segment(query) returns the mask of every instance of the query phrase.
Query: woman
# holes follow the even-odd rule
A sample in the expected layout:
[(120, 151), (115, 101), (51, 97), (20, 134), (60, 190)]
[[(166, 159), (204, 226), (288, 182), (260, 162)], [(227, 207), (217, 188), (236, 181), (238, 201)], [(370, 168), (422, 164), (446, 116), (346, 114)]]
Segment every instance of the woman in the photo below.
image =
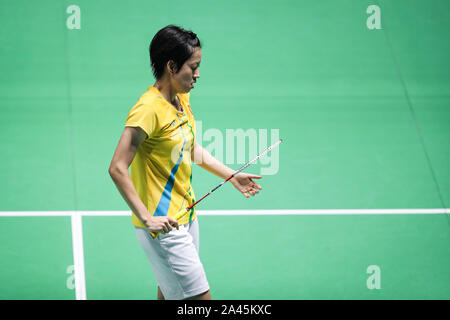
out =
[[(201, 59), (201, 44), (195, 33), (170, 24), (156, 33), (149, 47), (151, 65), (156, 81), (131, 109), (126, 120), (126, 124), (110, 165), (109, 172), (119, 191), (132, 211), (132, 222), (136, 230), (137, 237), (150, 262), (158, 284), (158, 299), (211, 299), (208, 282), (198, 254), (199, 241), (198, 236), (199, 228), (195, 208), (177, 220), (173, 219), (177, 214), (195, 202), (195, 196), (191, 184), (192, 177), (191, 160), (210, 172), (223, 179), (229, 177), (234, 171), (220, 162), (198, 144), (195, 139), (196, 129), (194, 118), (189, 102), (190, 92), (200, 75), (199, 70)], [(263, 188), (252, 180), (262, 178), (256, 175), (241, 173), (229, 181), (246, 197), (253, 196)], [(131, 174), (127, 171), (131, 165)]]

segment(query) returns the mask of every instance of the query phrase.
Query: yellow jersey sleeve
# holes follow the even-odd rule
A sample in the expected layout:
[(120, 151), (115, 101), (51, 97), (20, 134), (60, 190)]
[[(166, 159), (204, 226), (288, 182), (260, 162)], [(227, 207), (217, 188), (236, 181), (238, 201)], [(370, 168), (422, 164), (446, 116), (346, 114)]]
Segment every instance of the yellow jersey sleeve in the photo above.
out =
[(158, 121), (157, 114), (155, 108), (150, 105), (142, 103), (143, 102), (138, 102), (129, 112), (126, 122), (125, 127), (139, 127), (147, 134), (147, 138), (151, 138), (158, 129)]

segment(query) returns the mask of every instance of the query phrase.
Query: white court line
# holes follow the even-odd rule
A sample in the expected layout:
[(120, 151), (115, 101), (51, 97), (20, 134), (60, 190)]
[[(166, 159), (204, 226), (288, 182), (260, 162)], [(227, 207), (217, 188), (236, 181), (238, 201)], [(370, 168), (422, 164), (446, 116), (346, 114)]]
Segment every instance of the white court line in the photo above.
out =
[[(87, 300), (85, 277), (84, 251), (83, 246), (82, 216), (131, 216), (131, 211), (4, 211), (0, 213), (0, 217), (23, 217), (66, 216), (71, 217), (72, 240), (74, 261), (75, 283), (75, 294), (77, 300)], [(200, 215), (209, 216), (244, 215), (372, 215), (403, 214), (450, 214), (450, 209), (446, 208), (438, 209), (433, 209), (428, 209), (310, 209), (288, 210), (200, 210), (196, 212)]]
[[(450, 214), (450, 209), (446, 208), (430, 208), (426, 209), (298, 209), (286, 210), (282, 209), (278, 210), (197, 210), (198, 215), (211, 216), (238, 215), (353, 215), (366, 215), (377, 214), (381, 215), (386, 214)], [(22, 217), (57, 216), (71, 216), (75, 215), (86, 216), (131, 216), (131, 211), (4, 211), (0, 213), (0, 217), (17, 217), (24, 216)]]
[(0, 216), (7, 217), (30, 217), (37, 216), (35, 217), (44, 216), (71, 216), (77, 212), (75, 211), (2, 211), (1, 213), (0, 211)]
[(74, 264), (74, 268), (75, 276), (74, 274), (75, 286), (75, 294), (77, 300), (86, 300), (86, 289), (84, 261), (83, 235), (82, 228), (82, 218), (81, 214), (74, 212), (71, 216), (72, 240), (73, 250)]
[(450, 213), (450, 209), (442, 209), (312, 209), (290, 210), (210, 210), (198, 211), (199, 215), (211, 216), (228, 215), (367, 215), (376, 214), (380, 215), (389, 214), (441, 214)]

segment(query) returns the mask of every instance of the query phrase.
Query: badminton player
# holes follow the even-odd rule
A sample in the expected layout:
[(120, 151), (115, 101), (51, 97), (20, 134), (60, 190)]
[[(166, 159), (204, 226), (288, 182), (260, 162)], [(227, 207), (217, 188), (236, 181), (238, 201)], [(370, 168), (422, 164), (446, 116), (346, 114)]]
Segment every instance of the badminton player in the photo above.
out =
[[(198, 253), (199, 247), (199, 228), (195, 207), (177, 221), (173, 217), (196, 201), (192, 183), (191, 161), (224, 180), (235, 172), (216, 159), (196, 142), (196, 127), (189, 100), (190, 93), (200, 76), (199, 69), (202, 57), (201, 44), (196, 34), (171, 24), (157, 32), (150, 44), (149, 52), (152, 71), (157, 81), (139, 99), (129, 112), (124, 129), (110, 164), (109, 173), (122, 196), (132, 211), (132, 220), (139, 242), (147, 256), (158, 284), (157, 299), (192, 299), (207, 300), (211, 299), (210, 288)], [(261, 176), (241, 172), (230, 180), (234, 187), (246, 197), (254, 196), (263, 188), (252, 179), (260, 179)]]

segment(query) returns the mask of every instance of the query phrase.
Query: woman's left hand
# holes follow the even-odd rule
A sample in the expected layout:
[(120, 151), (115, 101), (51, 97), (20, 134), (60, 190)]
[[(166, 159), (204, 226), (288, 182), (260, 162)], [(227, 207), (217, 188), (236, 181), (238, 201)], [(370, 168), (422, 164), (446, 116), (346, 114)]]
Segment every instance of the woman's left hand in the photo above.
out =
[(230, 180), (230, 181), (238, 191), (239, 191), (247, 198), (249, 198), (251, 194), (253, 196), (259, 192), (262, 188), (260, 185), (253, 181), (253, 179), (260, 179), (263, 177), (256, 175), (244, 173), (241, 172), (231, 179)]

